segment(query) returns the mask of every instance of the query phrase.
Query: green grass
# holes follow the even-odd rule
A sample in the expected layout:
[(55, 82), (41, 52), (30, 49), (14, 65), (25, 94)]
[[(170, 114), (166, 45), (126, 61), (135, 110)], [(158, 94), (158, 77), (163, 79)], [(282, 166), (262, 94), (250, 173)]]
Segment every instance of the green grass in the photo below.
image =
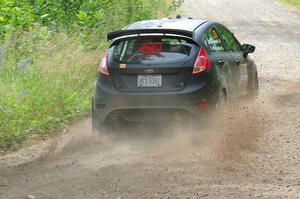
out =
[(300, 9), (300, 0), (280, 0), (280, 2), (281, 2), (292, 5)]
[[(20, 41), (13, 44), (7, 42), (7, 46), (11, 50), (8, 61), (2, 65), (0, 76), (0, 119), (1, 123), (0, 128), (0, 148), (16, 148), (29, 141), (51, 131), (51, 130), (63, 127), (73, 118), (84, 115), (90, 110), (90, 100), (100, 54), (99, 50), (93, 50), (85, 49), (78, 38), (69, 36), (63, 33), (55, 34), (50, 38), (38, 39), (34, 33), (27, 33)], [(21, 55), (23, 48), (30, 53), (21, 59), (17, 57)], [(22, 63), (22, 60), (28, 60), (28, 63)], [(14, 64), (14, 60), (18, 60), (18, 64)], [(14, 40), (11, 37), (9, 41)], [(35, 43), (30, 42), (35, 40)]]

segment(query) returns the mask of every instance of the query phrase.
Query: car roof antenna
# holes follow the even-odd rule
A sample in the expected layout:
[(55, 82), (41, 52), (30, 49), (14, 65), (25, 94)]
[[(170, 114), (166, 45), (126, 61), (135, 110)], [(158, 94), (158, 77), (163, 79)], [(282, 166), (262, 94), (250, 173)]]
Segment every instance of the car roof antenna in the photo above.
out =
[(177, 19), (194, 19), (191, 17), (184, 17), (186, 16), (182, 17), (181, 15), (177, 15), (176, 18)]

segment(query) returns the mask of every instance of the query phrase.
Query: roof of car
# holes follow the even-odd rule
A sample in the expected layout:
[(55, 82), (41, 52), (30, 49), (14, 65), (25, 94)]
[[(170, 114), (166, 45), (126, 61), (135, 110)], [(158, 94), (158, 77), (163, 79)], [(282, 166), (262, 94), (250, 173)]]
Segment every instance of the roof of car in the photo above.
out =
[(118, 40), (130, 37), (138, 37), (147, 35), (152, 34), (161, 34), (167, 36), (179, 36), (187, 38), (193, 40), (197, 44), (199, 44), (201, 39), (194, 31), (201, 30), (202, 24), (204, 28), (209, 25), (214, 23), (208, 20), (199, 20), (188, 18), (183, 18), (180, 16), (175, 19), (167, 18), (155, 20), (150, 20), (135, 22), (129, 25), (121, 30), (110, 32), (107, 35), (107, 39), (112, 41), (111, 46)]
[(150, 20), (135, 22), (131, 24), (125, 28), (126, 30), (141, 29), (175, 29), (189, 31), (193, 32), (195, 29), (206, 22), (208, 21), (206, 20), (197, 20), (188, 18), (178, 19), (173, 19), (165, 18), (167, 19)]

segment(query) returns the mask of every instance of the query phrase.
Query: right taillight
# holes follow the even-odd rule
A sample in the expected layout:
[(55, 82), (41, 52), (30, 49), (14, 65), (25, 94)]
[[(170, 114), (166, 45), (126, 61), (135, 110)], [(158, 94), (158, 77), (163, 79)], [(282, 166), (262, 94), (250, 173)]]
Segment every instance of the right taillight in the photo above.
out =
[(108, 51), (106, 51), (106, 52), (100, 63), (100, 65), (98, 69), (98, 73), (99, 75), (102, 74), (109, 76), (108, 65)]
[(204, 48), (202, 47), (199, 52), (197, 59), (194, 65), (193, 72), (193, 74), (196, 74), (204, 72), (208, 70), (211, 66), (211, 62)]

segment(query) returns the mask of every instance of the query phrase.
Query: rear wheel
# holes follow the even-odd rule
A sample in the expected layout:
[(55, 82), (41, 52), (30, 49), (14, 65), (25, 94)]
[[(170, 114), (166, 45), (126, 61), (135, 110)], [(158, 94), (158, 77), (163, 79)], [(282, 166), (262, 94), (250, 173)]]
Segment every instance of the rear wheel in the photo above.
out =
[(124, 126), (125, 122), (119, 118), (116, 118), (109, 115), (104, 121), (100, 121), (97, 114), (93, 109), (92, 112), (92, 132), (96, 134), (104, 134), (112, 130), (117, 130)]

